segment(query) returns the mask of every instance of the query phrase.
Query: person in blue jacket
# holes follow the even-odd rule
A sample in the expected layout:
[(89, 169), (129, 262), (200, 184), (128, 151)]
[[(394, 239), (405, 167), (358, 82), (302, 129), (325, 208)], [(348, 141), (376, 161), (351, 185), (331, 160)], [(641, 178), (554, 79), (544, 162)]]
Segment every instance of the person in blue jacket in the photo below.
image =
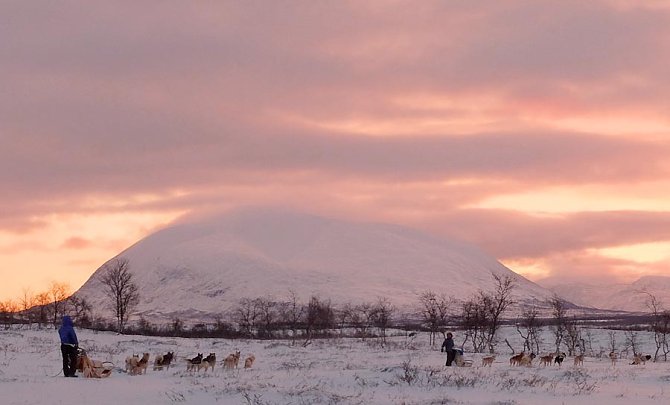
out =
[(446, 337), (443, 343), (441, 348), (441, 352), (447, 352), (447, 357), (446, 366), (451, 366), (455, 358), (455, 354), (453, 337), (452, 333), (447, 333)]
[(67, 315), (63, 317), (61, 326), (58, 330), (61, 342), (61, 349), (63, 360), (63, 372), (65, 377), (77, 377), (76, 373), (76, 368), (78, 344), (77, 336), (73, 327), (72, 319)]

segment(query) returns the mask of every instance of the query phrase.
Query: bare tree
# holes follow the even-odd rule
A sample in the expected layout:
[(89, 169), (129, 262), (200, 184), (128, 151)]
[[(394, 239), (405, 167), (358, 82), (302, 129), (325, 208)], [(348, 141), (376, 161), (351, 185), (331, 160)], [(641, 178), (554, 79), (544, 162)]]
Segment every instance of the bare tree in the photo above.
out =
[(653, 294), (647, 291), (643, 291), (641, 292), (647, 295), (646, 304), (651, 313), (651, 328), (654, 335), (654, 340), (656, 347), (654, 357), (654, 361), (657, 361), (660, 351), (662, 351), (665, 361), (667, 361), (667, 356), (670, 351), (668, 339), (668, 335), (670, 332), (670, 313), (662, 308), (663, 306), (660, 300)]
[(450, 310), (453, 306), (455, 301), (453, 298), (449, 298), (444, 295), (439, 296), (432, 291), (428, 290), (420, 294), (419, 298), (420, 308), (420, 314), (425, 324), (431, 333), (429, 338), (431, 347), (435, 344), (435, 336), (440, 330), (446, 326)]
[(494, 345), (496, 342), (497, 333), (500, 327), (502, 315), (514, 302), (511, 294), (516, 285), (514, 278), (509, 275), (505, 275), (493, 274), (494, 282), (494, 289), (489, 299), (491, 305), (487, 307), (488, 313), (488, 327), (486, 333), (486, 339), (490, 353), (494, 353)]
[(668, 361), (668, 355), (670, 352), (670, 346), (668, 340), (668, 335), (670, 332), (670, 312), (666, 310), (659, 315), (659, 319), (657, 327), (658, 328), (658, 332), (661, 337), (662, 343), (662, 352), (664, 357), (664, 361)]
[(257, 328), (259, 337), (266, 338), (272, 338), (272, 332), (276, 325), (276, 320), (278, 315), (277, 306), (277, 302), (271, 297), (260, 297), (253, 301), (256, 307), (257, 317)]
[(240, 330), (246, 337), (253, 337), (253, 328), (257, 323), (257, 319), (259, 316), (257, 301), (249, 298), (242, 298), (234, 309), (233, 312), (233, 317), (238, 324)]
[(154, 334), (156, 329), (152, 323), (142, 316), (140, 316), (139, 319), (137, 329), (139, 333), (145, 335), (149, 335)]
[(391, 303), (386, 297), (379, 297), (377, 301), (374, 305), (372, 309), (372, 321), (375, 327), (378, 327), (382, 341), (382, 343), (386, 344), (386, 330), (390, 325), (392, 316), (395, 311), (395, 307)]
[(587, 352), (590, 356), (594, 356), (595, 355), (593, 347), (594, 335), (594, 334), (591, 329), (586, 329), (586, 327), (583, 331), (583, 335), (585, 335), (587, 339), (582, 339), (582, 352), (588, 351)]
[(297, 294), (293, 290), (289, 290), (287, 300), (282, 303), (280, 311), (282, 319), (286, 322), (292, 333), (291, 337), (292, 341), (292, 345), (295, 345), (299, 326), (303, 320), (305, 309), (303, 305), (299, 301)]
[(124, 258), (119, 258), (107, 263), (103, 272), (100, 280), (105, 287), (105, 294), (110, 300), (110, 306), (117, 321), (117, 331), (122, 334), (128, 318), (139, 302), (139, 293), (137, 285), (133, 282), (133, 276), (129, 269), (129, 264), (128, 260)]
[(462, 347), (468, 340), (472, 340), (473, 350), (478, 353), (483, 351), (487, 346), (487, 335), (491, 303), (489, 295), (480, 293), (463, 302), (461, 316), (461, 326), (465, 333), (465, 338)]
[(90, 314), (92, 307), (89, 303), (85, 298), (80, 298), (74, 295), (68, 298), (67, 301), (72, 309), (72, 314), (76, 322), (80, 326), (90, 326), (91, 323)]
[(217, 337), (223, 337), (232, 335), (232, 329), (230, 325), (224, 321), (223, 315), (217, 314), (214, 318), (214, 331)]
[(356, 335), (360, 337), (364, 340), (368, 337), (368, 329), (372, 326), (373, 320), (373, 308), (372, 304), (368, 303), (362, 303), (353, 307), (350, 316), (350, 321), (352, 325), (356, 331)]
[(41, 328), (48, 323), (48, 307), (50, 300), (49, 292), (45, 291), (46, 292), (38, 293), (35, 297), (35, 303), (37, 307), (37, 317), (38, 327)]
[(616, 332), (612, 330), (608, 332), (608, 340), (610, 352), (615, 352), (617, 351)]
[(578, 323), (575, 317), (572, 317), (572, 319), (566, 317), (564, 325), (565, 325), (565, 344), (568, 350), (568, 355), (571, 356), (576, 355), (576, 348), (579, 347), (580, 349), (580, 353), (583, 354), (585, 349), (583, 346), (583, 341), (581, 332), (581, 328)]
[(517, 319), (516, 326), (517, 331), (524, 341), (524, 351), (527, 350), (530, 352), (540, 353), (540, 348), (542, 327), (542, 323), (538, 318), (539, 314), (536, 307), (531, 307), (531, 308), (524, 310), (520, 319)]
[(332, 327), (335, 319), (334, 315), (334, 311), (330, 300), (321, 300), (316, 296), (312, 296), (307, 307), (305, 323), (306, 338), (305, 345), (309, 344), (313, 333), (316, 332), (323, 332)]
[(549, 299), (549, 304), (552, 310), (553, 323), (550, 328), (554, 336), (555, 342), (556, 353), (560, 353), (560, 346), (563, 342), (566, 331), (566, 314), (567, 310), (565, 301), (556, 295)]
[(5, 327), (5, 329), (9, 329), (15, 321), (16, 312), (18, 311), (19, 307), (18, 303), (10, 299), (5, 301), (0, 302), (0, 321)]
[(24, 320), (28, 325), (29, 328), (32, 328), (32, 324), (33, 318), (31, 309), (35, 304), (35, 298), (33, 294), (29, 288), (24, 288), (22, 291), (22, 295), (19, 301), (20, 307)]
[(338, 326), (340, 330), (340, 335), (343, 336), (345, 332), (346, 327), (352, 323), (353, 314), (355, 310), (355, 306), (348, 302), (343, 304), (340, 310), (336, 312), (336, 318)]
[(64, 315), (65, 305), (65, 301), (69, 295), (69, 288), (68, 284), (52, 281), (50, 284), (48, 293), (50, 298), (53, 318), (52, 317), (54, 328), (58, 328), (59, 322), (59, 317), (62, 317)]
[(487, 349), (492, 353), (494, 352), (494, 347), (497, 342), (497, 333), (500, 328), (503, 315), (514, 302), (511, 295), (515, 286), (515, 282), (514, 278), (508, 275), (503, 276), (496, 274), (492, 274), (494, 281), (494, 289), (490, 292), (479, 291), (479, 293), (464, 302), (462, 306), (461, 321), (461, 325), (465, 329), (466, 335), (464, 345), (467, 340), (472, 340), (473, 347), (476, 352), (481, 352)]
[(175, 317), (172, 321), (171, 327), (171, 331), (173, 334), (178, 336), (183, 333), (184, 329), (184, 323), (179, 317)]
[(628, 351), (628, 349), (632, 350), (633, 356), (637, 356), (639, 354), (638, 351), (639, 344), (638, 337), (638, 332), (632, 329), (628, 329), (624, 331), (625, 335), (625, 350)]

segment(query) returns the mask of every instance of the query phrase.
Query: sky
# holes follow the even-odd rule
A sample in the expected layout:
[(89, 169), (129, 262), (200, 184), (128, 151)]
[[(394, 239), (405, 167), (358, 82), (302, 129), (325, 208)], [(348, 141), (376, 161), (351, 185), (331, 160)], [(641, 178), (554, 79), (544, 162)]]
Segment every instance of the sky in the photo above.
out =
[(101, 264), (135, 242), (187, 214), (255, 205), (278, 205), (356, 221), (387, 222), (411, 226), (437, 235), (471, 241), (529, 279), (578, 280), (590, 282), (630, 282), (644, 275), (670, 275), (670, 1), (478, 1), (238, 1), (169, 2), (11, 1), (0, 2), (0, 277), (0, 299), (16, 298), (26, 291), (39, 292), (55, 281), (68, 283), (75, 291)]

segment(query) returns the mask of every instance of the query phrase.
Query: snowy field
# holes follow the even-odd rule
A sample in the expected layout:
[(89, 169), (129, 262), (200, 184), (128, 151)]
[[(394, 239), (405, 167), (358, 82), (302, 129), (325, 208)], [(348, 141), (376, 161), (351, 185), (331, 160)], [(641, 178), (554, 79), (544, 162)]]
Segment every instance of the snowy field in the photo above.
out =
[[(492, 367), (480, 367), (481, 355), (466, 353), (466, 358), (475, 362), (471, 368), (444, 368), (445, 357), (437, 348), (428, 347), (428, 334), (421, 333), (413, 339), (402, 336), (393, 337), (384, 348), (376, 340), (344, 339), (317, 340), (305, 347), (284, 341), (253, 341), (239, 340), (162, 338), (120, 335), (77, 329), (81, 346), (87, 349), (91, 358), (113, 362), (116, 367), (111, 377), (105, 379), (63, 378), (61, 371), (61, 359), (57, 333), (53, 330), (31, 330), (13, 329), (0, 331), (0, 403), (5, 404), (154, 404), (186, 403), (257, 404), (590, 404), (670, 403), (670, 363), (661, 362), (635, 366), (622, 359), (614, 368), (608, 358), (587, 357), (582, 367), (573, 367), (573, 358), (568, 358), (563, 365), (541, 368), (536, 361), (531, 368), (509, 366), (509, 350), (504, 343), (498, 346), (500, 352)], [(176, 351), (176, 359), (171, 370), (153, 371), (150, 365), (146, 375), (133, 376), (123, 373), (124, 359), (134, 353), (151, 352), (151, 365), (155, 354)], [(186, 372), (186, 359), (199, 353), (215, 352), (219, 361), (214, 371), (195, 373)], [(252, 369), (223, 370), (221, 360), (236, 349), (241, 351), (243, 359), (253, 353), (257, 360)], [(594, 331), (593, 351), (606, 351), (608, 337), (605, 331)], [(643, 350), (653, 353), (651, 335), (640, 333)], [(518, 348), (518, 340), (514, 340), (515, 331), (508, 329), (502, 332)], [(625, 335), (618, 331), (617, 340), (623, 345)]]

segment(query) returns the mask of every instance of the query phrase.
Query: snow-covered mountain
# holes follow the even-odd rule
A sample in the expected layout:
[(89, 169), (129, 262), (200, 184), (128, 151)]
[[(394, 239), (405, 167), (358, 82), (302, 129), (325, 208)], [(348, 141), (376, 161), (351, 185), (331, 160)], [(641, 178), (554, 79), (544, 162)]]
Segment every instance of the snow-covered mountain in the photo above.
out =
[(636, 312), (649, 312), (647, 305), (648, 295), (644, 291), (651, 293), (664, 305), (665, 309), (670, 309), (670, 277), (658, 276), (645, 276), (629, 284), (601, 284), (597, 285), (577, 282), (567, 283), (561, 283), (554, 281), (541, 281), (540, 284), (555, 292), (563, 298), (577, 305), (603, 309)]
[[(276, 209), (248, 209), (171, 226), (146, 237), (117, 256), (127, 259), (141, 294), (138, 313), (158, 320), (178, 316), (185, 318), (200, 318), (220, 314), (238, 303), (241, 298), (253, 298), (269, 295), (281, 300), (293, 289), (304, 302), (312, 294), (332, 299), (334, 303), (357, 303), (374, 301), (378, 297), (386, 297), (399, 307), (415, 306), (419, 293), (429, 290), (464, 299), (480, 290), (492, 290), (493, 284), (492, 273), (514, 276), (518, 283), (513, 295), (521, 303), (543, 303), (552, 293), (518, 275), (473, 245), (453, 240), (433, 237), (411, 229), (394, 225), (349, 222)], [(94, 273), (76, 294), (90, 300), (98, 312), (107, 305), (100, 281), (103, 266)]]

